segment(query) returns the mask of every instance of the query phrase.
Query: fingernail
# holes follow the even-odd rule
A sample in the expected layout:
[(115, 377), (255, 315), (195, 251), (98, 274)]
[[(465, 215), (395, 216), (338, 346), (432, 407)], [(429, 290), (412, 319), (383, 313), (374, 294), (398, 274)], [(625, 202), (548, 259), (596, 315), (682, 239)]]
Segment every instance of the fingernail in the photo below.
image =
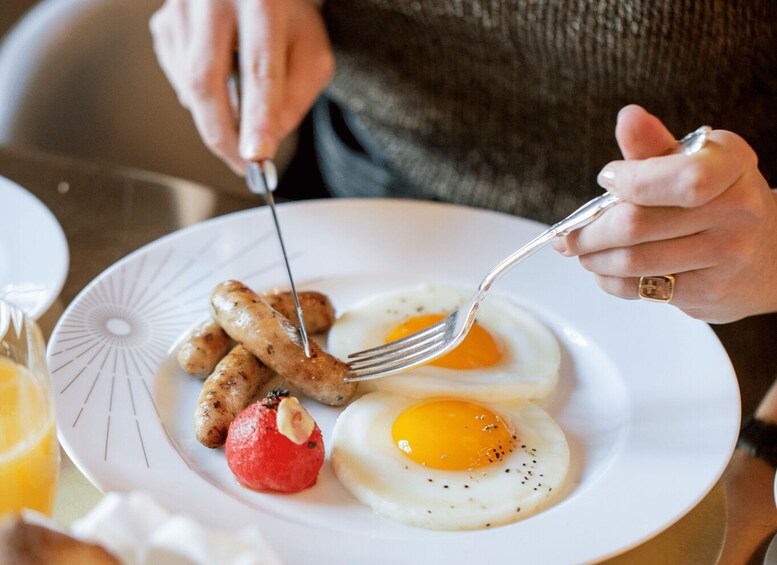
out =
[(258, 143), (253, 140), (249, 140), (241, 142), (239, 151), (242, 158), (247, 160), (251, 160), (255, 159), (258, 147)]
[(640, 106), (636, 104), (628, 104), (620, 109), (616, 117), (616, 123), (629, 111), (635, 108), (639, 108)]
[(609, 166), (605, 166), (600, 172), (597, 177), (597, 182), (601, 187), (609, 190), (614, 187), (615, 176), (615, 172), (613, 168)]
[(566, 246), (563, 241), (564, 240), (558, 239), (552, 243), (552, 248), (553, 246), (554, 250), (561, 254), (564, 254), (567, 250)]
[(272, 143), (266, 140), (249, 140), (241, 144), (240, 151), (242, 157), (247, 160), (255, 160), (271, 158), (274, 156), (274, 148)]

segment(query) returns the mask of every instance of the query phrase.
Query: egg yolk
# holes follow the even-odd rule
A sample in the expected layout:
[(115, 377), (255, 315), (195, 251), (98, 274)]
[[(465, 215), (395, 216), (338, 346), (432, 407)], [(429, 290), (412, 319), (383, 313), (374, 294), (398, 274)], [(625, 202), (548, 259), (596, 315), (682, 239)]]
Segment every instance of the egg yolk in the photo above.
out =
[[(499, 362), (502, 358), (502, 346), (482, 327), (476, 321), (466, 337), (458, 346), (448, 353), (430, 362), (430, 365), (459, 370), (474, 369), (492, 366)], [(439, 314), (428, 314), (409, 318), (393, 329), (386, 339), (386, 344), (422, 330), (442, 320), (447, 315)]]
[(462, 400), (441, 400), (418, 404), (402, 412), (395, 420), (392, 426), (392, 438), (395, 444), (406, 456), (417, 463), (431, 468), (449, 470), (465, 470), (484, 466), (500, 460), (513, 450), (516, 440), (509, 423), (496, 413), (482, 406)]

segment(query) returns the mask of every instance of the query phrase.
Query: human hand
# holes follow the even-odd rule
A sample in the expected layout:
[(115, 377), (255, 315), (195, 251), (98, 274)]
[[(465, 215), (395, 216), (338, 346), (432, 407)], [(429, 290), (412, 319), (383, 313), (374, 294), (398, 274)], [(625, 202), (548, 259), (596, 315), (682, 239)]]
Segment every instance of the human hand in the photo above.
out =
[(715, 323), (730, 322), (750, 315), (777, 310), (777, 197), (758, 169), (757, 156), (747, 142), (731, 131), (713, 130), (706, 146), (695, 155), (666, 155), (676, 141), (659, 119), (633, 104), (620, 111), (616, 128), (616, 137), (625, 160), (608, 163), (599, 175), (598, 182), (604, 188), (620, 196), (624, 202), (610, 209), (595, 222), (557, 241), (553, 246), (565, 256), (577, 256), (584, 268), (596, 274), (597, 284), (608, 293), (627, 299), (637, 299), (640, 276), (671, 274), (675, 277), (674, 305), (693, 317)]
[[(334, 59), (322, 18), (316, 6), (309, 0), (167, 0), (149, 21), (154, 47), (159, 63), (183, 106), (190, 110), (197, 128), (206, 146), (237, 172), (243, 174), (246, 160), (257, 160), (274, 157), (281, 139), (296, 128), (314, 101), (334, 75)], [(227, 83), (231, 73), (236, 47), (238, 51), (242, 86), (240, 128), (236, 123)]]

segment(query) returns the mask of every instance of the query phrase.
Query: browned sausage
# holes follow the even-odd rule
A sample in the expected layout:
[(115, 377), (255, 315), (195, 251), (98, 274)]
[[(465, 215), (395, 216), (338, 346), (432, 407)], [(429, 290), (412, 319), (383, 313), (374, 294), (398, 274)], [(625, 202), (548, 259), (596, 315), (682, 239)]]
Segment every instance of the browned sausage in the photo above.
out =
[[(304, 319), (306, 332), (310, 334), (322, 333), (329, 330), (335, 321), (335, 312), (333, 306), (327, 296), (321, 293), (313, 291), (303, 291), (298, 294)], [(271, 307), (283, 315), (294, 325), (298, 327), (297, 314), (292, 294), (288, 292), (265, 295), (267, 301)]]
[(259, 389), (274, 376), (274, 372), (241, 345), (237, 345), (219, 362), (214, 371), (205, 381), (197, 403), (194, 420), (196, 437), (203, 445), (213, 448), (220, 446), (225, 442), (229, 426), (240, 411), (247, 407)]
[(187, 339), (180, 347), (177, 358), (180, 366), (186, 373), (201, 379), (207, 378), (213, 371), (217, 364), (227, 353), (233, 345), (232, 341), (223, 329), (214, 321), (210, 320), (195, 328)]
[(300, 390), (303, 394), (326, 404), (337, 406), (347, 403), (356, 392), (356, 383), (344, 383), (349, 370), (348, 365), (321, 350), (315, 342), (310, 341), (311, 357), (306, 358), (298, 331), (290, 322), (271, 307), (266, 300), (238, 281), (227, 281), (217, 286), (211, 296), (211, 315), (232, 338), (241, 343), (264, 363)]
[[(210, 320), (195, 328), (179, 349), (178, 360), (180, 367), (189, 374), (203, 380), (212, 373), (216, 365), (227, 353), (234, 344), (224, 330), (214, 321)], [(300, 304), (304, 315), (306, 330), (309, 334), (321, 333), (330, 329), (335, 319), (335, 311), (327, 296), (316, 291), (302, 291), (299, 295)], [(266, 295), (268, 303), (296, 326), (298, 322), (292, 294), (287, 292)]]

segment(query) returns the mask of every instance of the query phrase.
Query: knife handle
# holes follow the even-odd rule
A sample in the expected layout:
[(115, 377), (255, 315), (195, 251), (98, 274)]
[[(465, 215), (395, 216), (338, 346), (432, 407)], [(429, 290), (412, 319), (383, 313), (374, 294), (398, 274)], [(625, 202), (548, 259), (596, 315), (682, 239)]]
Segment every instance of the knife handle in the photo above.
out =
[(253, 194), (262, 195), (266, 195), (272, 192), (277, 188), (278, 182), (277, 170), (273, 161), (269, 159), (259, 161), (255, 161), (249, 162), (246, 176), (248, 188)]

